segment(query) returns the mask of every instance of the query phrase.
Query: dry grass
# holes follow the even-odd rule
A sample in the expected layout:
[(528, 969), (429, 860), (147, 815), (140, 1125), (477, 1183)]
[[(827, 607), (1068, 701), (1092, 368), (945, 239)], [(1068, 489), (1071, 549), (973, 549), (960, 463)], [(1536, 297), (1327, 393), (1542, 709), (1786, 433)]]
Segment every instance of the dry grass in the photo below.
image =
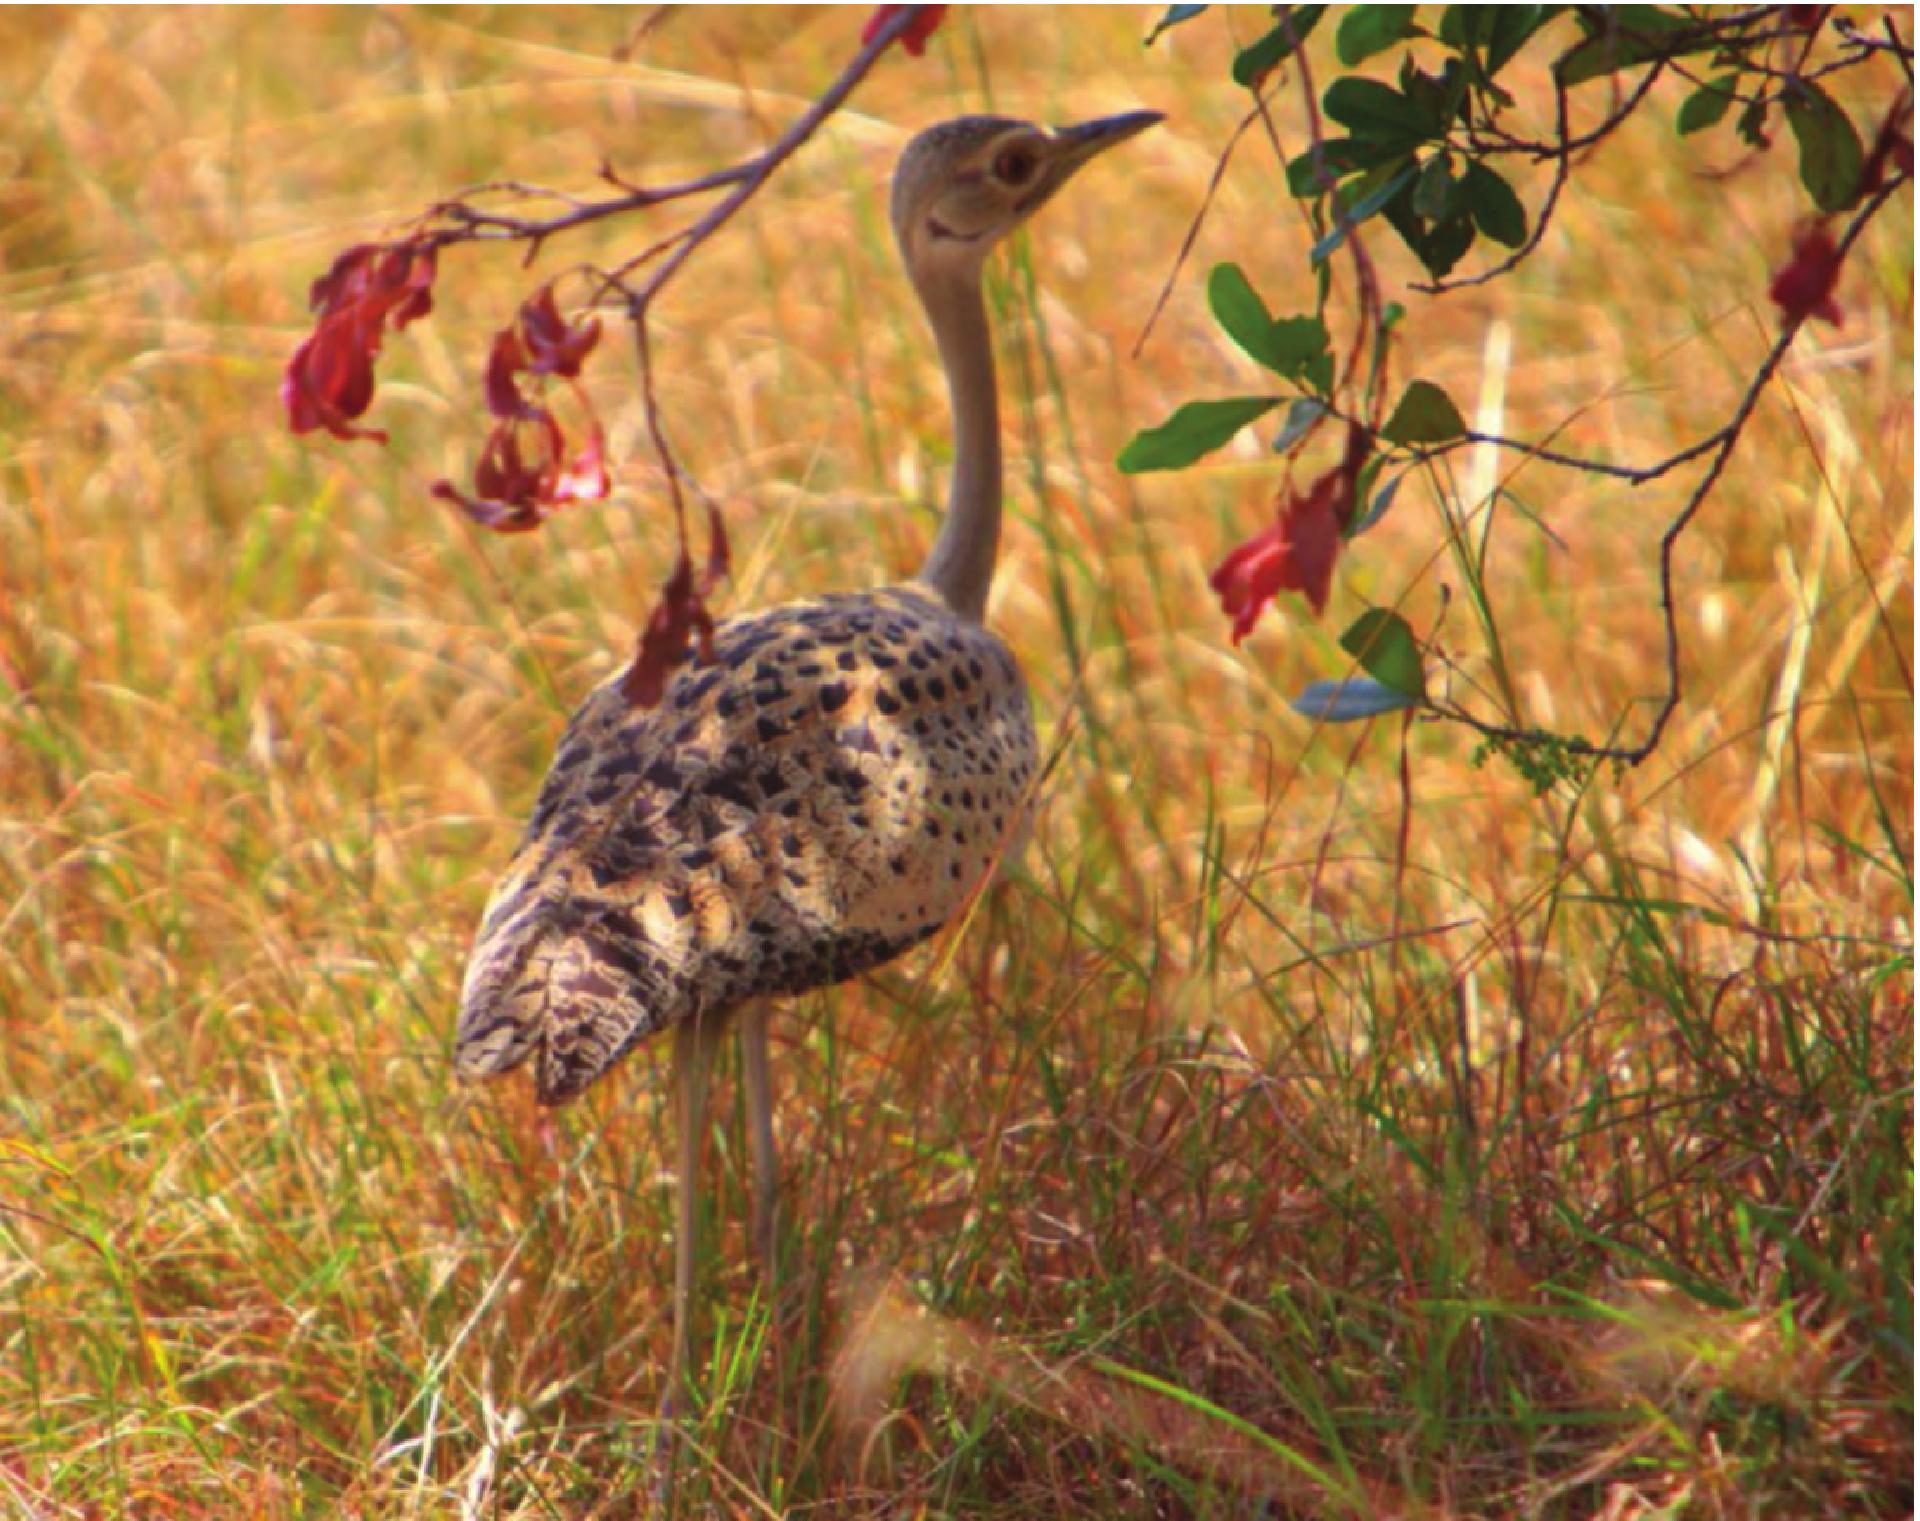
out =
[[(1143, 55), (1144, 12), (960, 13), (926, 60), (888, 62), (842, 121), (675, 290), (658, 337), (669, 417), (690, 469), (729, 502), (742, 559), (734, 606), (907, 573), (931, 535), (946, 444), (938, 373), (887, 243), (879, 185), (903, 129), (983, 103), (1053, 119), (1150, 104), (1173, 120), (1086, 177), (997, 268), (1015, 524), (992, 615), (1031, 671), (1045, 733), (1063, 750), (1033, 847), (962, 937), (787, 1016), (778, 1032), (786, 1277), (771, 1307), (747, 1267), (738, 1122), (722, 1100), (709, 1229), (706, 1392), (683, 1508), (711, 1514), (1704, 1516), (1909, 1513), (1912, 1415), (1912, 244), (1896, 206), (1847, 275), (1845, 328), (1806, 334), (1683, 554), (1688, 705), (1642, 772), (1539, 801), (1447, 727), (1314, 731), (1283, 699), (1339, 662), (1332, 634), (1369, 599), (1436, 622), (1467, 683), (1486, 671), (1424, 486), (1346, 564), (1327, 627), (1288, 607), (1236, 654), (1203, 577), (1273, 489), (1256, 441), (1182, 477), (1119, 478), (1112, 455), (1178, 400), (1247, 383), (1187, 279), (1141, 360), (1128, 353), (1241, 100), (1221, 80), (1234, 19), (1199, 22)], [(464, 946), (572, 699), (625, 653), (670, 543), (622, 354), (597, 364), (627, 468), (619, 501), (514, 542), (477, 538), (425, 493), (477, 447), (477, 357), (526, 281), (503, 257), (450, 259), (439, 314), (390, 346), (382, 411), (394, 448), (301, 443), (281, 431), (273, 393), (309, 280), (337, 248), (459, 184), (501, 176), (579, 184), (603, 152), (659, 178), (733, 159), (849, 55), (852, 14), (680, 12), (612, 65), (632, 13), (11, 12), (0, 29), (0, 1037), (0, 1508), (37, 1516), (644, 1514), (646, 1439), (668, 1337), (665, 1071), (657, 1049), (556, 1118), (514, 1085), (456, 1096), (445, 1059)], [(1520, 278), (1435, 302), (1411, 298), (1407, 363), (1470, 400), (1492, 322), (1512, 331), (1507, 427), (1634, 460), (1661, 456), (1719, 423), (1768, 342), (1764, 285), (1801, 207), (1784, 160), (1736, 167), (1722, 143), (1677, 148), (1663, 120), (1629, 130), (1580, 174), (1558, 227)], [(1526, 469), (1511, 484), (1553, 531), (1507, 520), (1490, 570), (1504, 643), (1532, 719), (1597, 734), (1644, 711), (1660, 680), (1652, 549), (1682, 486), (1626, 487)], [(1251, 142), (1196, 256), (1238, 259), (1271, 295), (1295, 277), (1306, 235)], [(559, 258), (609, 252), (650, 235), (628, 227)], [(857, 1423), (829, 1424), (830, 1370)]]

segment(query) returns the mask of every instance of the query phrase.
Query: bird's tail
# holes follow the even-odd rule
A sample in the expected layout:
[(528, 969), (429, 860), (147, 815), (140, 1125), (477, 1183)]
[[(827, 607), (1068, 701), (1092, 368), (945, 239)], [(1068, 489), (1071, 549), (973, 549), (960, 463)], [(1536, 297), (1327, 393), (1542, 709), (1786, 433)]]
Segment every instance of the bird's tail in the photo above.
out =
[(489, 914), (468, 964), (454, 1046), (454, 1067), (461, 1079), (476, 1080), (506, 1073), (533, 1059), (537, 1097), (544, 1104), (559, 1104), (579, 1094), (662, 1021), (657, 1001), (648, 997), (656, 982), (623, 941), (598, 923), (568, 923), (553, 905), (538, 904), (518, 915)]

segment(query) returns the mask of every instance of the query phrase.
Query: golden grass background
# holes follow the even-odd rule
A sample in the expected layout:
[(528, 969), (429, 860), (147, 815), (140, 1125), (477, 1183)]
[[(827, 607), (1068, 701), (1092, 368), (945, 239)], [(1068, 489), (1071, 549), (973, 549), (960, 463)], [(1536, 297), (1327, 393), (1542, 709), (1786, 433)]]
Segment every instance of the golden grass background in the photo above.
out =
[[(1306, 229), (1258, 137), (1247, 139), (1145, 351), (1132, 350), (1245, 97), (1224, 75), (1259, 14), (1215, 13), (1142, 50), (1153, 10), (955, 11), (925, 60), (898, 55), (671, 289), (654, 331), (665, 416), (684, 466), (726, 504), (738, 558), (726, 608), (910, 574), (934, 529), (947, 451), (942, 383), (886, 231), (884, 176), (911, 129), (963, 109), (1062, 121), (1147, 105), (1170, 121), (1086, 173), (995, 266), (1012, 522), (991, 615), (1029, 670), (1044, 735), (1063, 749), (1028, 855), (960, 938), (782, 1017), (775, 1034), (787, 1274), (771, 1317), (744, 1262), (742, 1160), (725, 1099), (708, 1178), (707, 1390), (689, 1513), (1241, 1515), (1265, 1493), (1282, 1514), (1632, 1515), (1911, 1509), (1911, 1229), (1885, 1201), (1911, 1180), (1912, 568), (1912, 206), (1896, 201), (1846, 270), (1844, 328), (1806, 331), (1679, 557), (1687, 700), (1660, 753), (1636, 774), (1542, 802), (1449, 726), (1314, 729), (1285, 698), (1345, 666), (1334, 637), (1367, 603), (1399, 605), (1457, 661), (1456, 694), (1486, 674), (1425, 482), (1345, 558), (1324, 624), (1289, 597), (1237, 653), (1204, 576), (1263, 516), (1277, 477), (1255, 434), (1186, 474), (1122, 478), (1112, 456), (1181, 401), (1259, 384), (1204, 313), (1204, 270), (1234, 258), (1279, 310), (1303, 310)], [(645, 182), (695, 175), (750, 153), (851, 58), (862, 11), (78, 11), (0, 20), (0, 1040), (0, 1500), (33, 1515), (646, 1514), (645, 1433), (667, 1344), (666, 1069), (655, 1049), (557, 1118), (512, 1086), (456, 1095), (446, 1055), (464, 947), (573, 700), (628, 653), (672, 546), (626, 343), (608, 341), (590, 371), (621, 462), (617, 498), (510, 541), (473, 532), (426, 493), (478, 452), (484, 345), (536, 277), (640, 246), (668, 221), (595, 229), (523, 271), (500, 249), (449, 253), (433, 319), (388, 342), (376, 415), (392, 448), (288, 436), (274, 390), (330, 257), (464, 185), (505, 178), (585, 190), (602, 157)], [(1751, 162), (1721, 135), (1676, 142), (1672, 90), (1578, 170), (1544, 246), (1512, 279), (1410, 306), (1399, 362), (1474, 409), (1496, 324), (1511, 333), (1505, 431), (1628, 462), (1660, 458), (1720, 425), (1775, 331), (1764, 290), (1805, 208), (1785, 143)], [(1497, 470), (1552, 532), (1510, 515), (1496, 532), (1489, 580), (1529, 722), (1636, 735), (1661, 687), (1655, 547), (1686, 478), (1636, 488), (1505, 459)], [(833, 1433), (827, 1371), (866, 1307), (900, 1301), (948, 1327), (885, 1367), (933, 1366), (862, 1444)], [(1080, 1393), (1036, 1398), (1006, 1360), (1030, 1360)], [(1383, 228), (1368, 240), (1391, 284), (1417, 274)], [(1295, 1490), (1275, 1442), (1336, 1478)], [(1275, 105), (1291, 150), (1305, 141), (1292, 87)]]

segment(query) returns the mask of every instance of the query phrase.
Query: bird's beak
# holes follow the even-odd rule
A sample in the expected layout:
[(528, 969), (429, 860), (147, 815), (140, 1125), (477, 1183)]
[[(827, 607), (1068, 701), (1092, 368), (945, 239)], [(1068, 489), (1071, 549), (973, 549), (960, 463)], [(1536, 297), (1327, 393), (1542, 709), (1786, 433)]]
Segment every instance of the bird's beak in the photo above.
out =
[(1109, 116), (1072, 126), (1055, 129), (1053, 136), (1061, 151), (1058, 163), (1063, 173), (1070, 173), (1105, 150), (1127, 140), (1165, 119), (1163, 112), (1140, 110)]
[(1014, 208), (1021, 218), (1029, 216), (1052, 197), (1080, 168), (1107, 149), (1134, 136), (1165, 118), (1161, 112), (1143, 110), (1101, 118), (1076, 125), (1055, 129), (1051, 132), (1045, 168), (1036, 185)]

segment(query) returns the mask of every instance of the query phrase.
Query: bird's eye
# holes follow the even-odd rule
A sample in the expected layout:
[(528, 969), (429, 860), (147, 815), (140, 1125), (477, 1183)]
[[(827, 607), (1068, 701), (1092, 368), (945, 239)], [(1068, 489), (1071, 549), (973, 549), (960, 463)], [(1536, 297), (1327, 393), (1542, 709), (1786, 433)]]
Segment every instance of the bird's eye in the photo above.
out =
[(996, 178), (1009, 186), (1018, 187), (1024, 186), (1032, 177), (1037, 167), (1037, 158), (1029, 147), (1016, 145), (1003, 149), (994, 160), (993, 171)]

